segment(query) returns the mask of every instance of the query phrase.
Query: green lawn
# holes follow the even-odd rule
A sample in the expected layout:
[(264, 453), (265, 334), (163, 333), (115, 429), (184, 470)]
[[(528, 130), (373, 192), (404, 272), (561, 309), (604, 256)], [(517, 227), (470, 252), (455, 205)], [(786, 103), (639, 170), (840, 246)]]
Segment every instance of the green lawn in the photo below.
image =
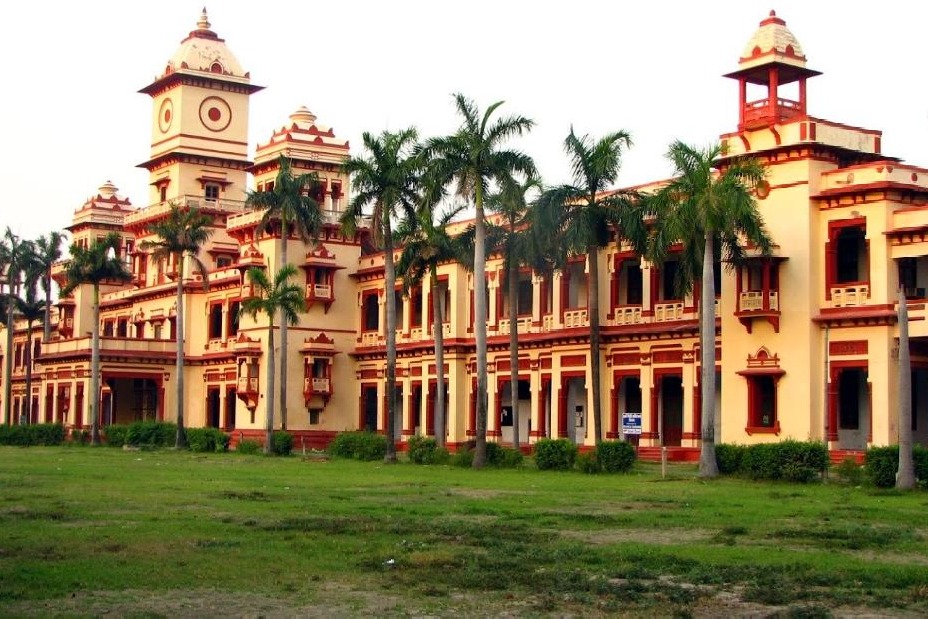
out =
[(879, 491), (836, 484), (802, 486), (723, 479), (706, 483), (695, 478), (693, 466), (672, 467), (672, 479), (661, 480), (658, 469), (640, 464), (633, 475), (607, 476), (540, 472), (534, 469), (473, 471), (466, 469), (220, 454), (80, 448), (0, 448), (0, 614), (169, 616), (174, 615), (528, 615), (750, 615), (816, 616), (851, 613), (928, 614), (928, 494)]

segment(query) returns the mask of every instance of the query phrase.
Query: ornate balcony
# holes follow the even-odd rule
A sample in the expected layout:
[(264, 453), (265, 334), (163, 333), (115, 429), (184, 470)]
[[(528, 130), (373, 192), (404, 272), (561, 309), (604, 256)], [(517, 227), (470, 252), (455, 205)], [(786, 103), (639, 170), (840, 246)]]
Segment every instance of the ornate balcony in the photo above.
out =
[(831, 305), (836, 308), (845, 307), (851, 307), (865, 305), (870, 296), (869, 287), (869, 283), (856, 283), (848, 285), (835, 287), (831, 287)]
[(589, 326), (588, 313), (587, 308), (579, 308), (581, 309), (568, 310), (563, 313), (564, 328), (585, 327)]
[(660, 322), (682, 320), (684, 316), (684, 303), (681, 301), (677, 302), (661, 303), (654, 304), (654, 322)]
[(615, 325), (624, 325), (639, 324), (643, 322), (642, 313), (642, 307), (639, 305), (632, 306), (616, 307), (614, 310), (612, 324)]

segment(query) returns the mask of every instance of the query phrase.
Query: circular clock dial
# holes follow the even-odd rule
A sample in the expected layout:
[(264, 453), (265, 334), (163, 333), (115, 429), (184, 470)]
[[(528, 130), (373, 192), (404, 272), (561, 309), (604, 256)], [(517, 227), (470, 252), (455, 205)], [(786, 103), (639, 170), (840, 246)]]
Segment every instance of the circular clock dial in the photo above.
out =
[(164, 133), (168, 131), (171, 126), (173, 119), (173, 104), (171, 98), (166, 98), (162, 103), (159, 110), (158, 119), (158, 123), (160, 130)]
[(216, 132), (223, 131), (230, 123), (232, 118), (231, 109), (228, 103), (224, 100), (218, 97), (211, 96), (204, 99), (199, 108), (199, 116), (202, 123), (207, 129)]

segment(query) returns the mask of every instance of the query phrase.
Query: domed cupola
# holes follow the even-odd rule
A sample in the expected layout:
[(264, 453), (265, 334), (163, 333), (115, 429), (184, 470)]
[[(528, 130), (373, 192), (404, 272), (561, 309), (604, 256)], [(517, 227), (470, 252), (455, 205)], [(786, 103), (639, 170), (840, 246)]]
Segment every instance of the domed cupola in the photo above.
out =
[[(785, 21), (776, 15), (775, 11), (770, 11), (769, 16), (761, 21), (757, 30), (746, 44), (739, 60), (739, 69), (725, 76), (739, 81), (739, 130), (754, 129), (781, 123), (806, 116), (806, 80), (821, 73), (807, 68), (805, 54), (797, 39), (787, 27)], [(798, 101), (779, 96), (778, 87), (798, 81)], [(767, 87), (766, 96), (754, 101), (747, 101), (747, 83)]]

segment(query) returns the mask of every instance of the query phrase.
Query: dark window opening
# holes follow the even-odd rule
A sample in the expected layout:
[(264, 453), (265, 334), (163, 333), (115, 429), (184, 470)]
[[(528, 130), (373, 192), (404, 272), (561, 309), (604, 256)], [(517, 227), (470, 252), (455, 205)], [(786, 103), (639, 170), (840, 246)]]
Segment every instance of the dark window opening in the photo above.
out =
[(661, 300), (665, 301), (678, 300), (680, 299), (677, 289), (677, 281), (679, 269), (679, 263), (676, 261), (665, 262), (661, 270), (661, 288), (662, 296)]
[(241, 303), (238, 301), (232, 301), (229, 307), (228, 333), (230, 337), (237, 335), (239, 330), (240, 314)]
[(127, 337), (128, 333), (128, 318), (122, 318), (117, 321), (116, 336), (119, 337)]
[(379, 308), (378, 295), (376, 293), (365, 295), (363, 299), (363, 330), (368, 331), (375, 331), (379, 330)]
[(836, 239), (837, 264), (836, 273), (837, 283), (849, 283), (866, 281), (866, 243), (864, 230), (858, 227), (842, 228)]
[(309, 410), (309, 425), (316, 425), (320, 424), (322, 409), (314, 408)]
[(531, 315), (533, 310), (533, 284), (531, 279), (522, 279), (518, 282), (517, 299), (517, 313), (520, 315)]
[(751, 378), (750, 388), (752, 401), (749, 406), (752, 413), (750, 424), (753, 427), (771, 428), (775, 426), (777, 416), (776, 383), (773, 376), (757, 376)]
[(215, 201), (219, 199), (220, 195), (220, 185), (213, 183), (207, 183), (204, 187), (204, 195), (207, 200)]
[(221, 339), (222, 335), (222, 304), (212, 304), (210, 307), (209, 312), (208, 335), (209, 339)]

